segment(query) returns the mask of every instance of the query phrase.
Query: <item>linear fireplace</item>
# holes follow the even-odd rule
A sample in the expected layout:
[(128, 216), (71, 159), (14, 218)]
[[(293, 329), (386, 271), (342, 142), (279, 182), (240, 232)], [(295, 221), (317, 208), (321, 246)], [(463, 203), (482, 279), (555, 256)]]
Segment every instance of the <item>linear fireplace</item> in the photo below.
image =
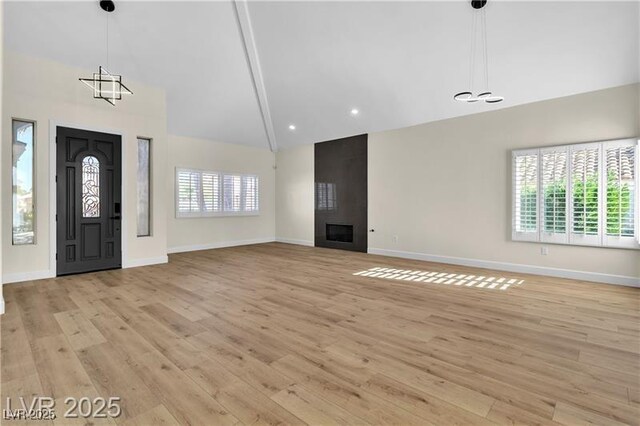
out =
[(326, 225), (326, 240), (331, 241), (343, 242), (348, 243), (353, 243), (353, 225), (327, 224)]

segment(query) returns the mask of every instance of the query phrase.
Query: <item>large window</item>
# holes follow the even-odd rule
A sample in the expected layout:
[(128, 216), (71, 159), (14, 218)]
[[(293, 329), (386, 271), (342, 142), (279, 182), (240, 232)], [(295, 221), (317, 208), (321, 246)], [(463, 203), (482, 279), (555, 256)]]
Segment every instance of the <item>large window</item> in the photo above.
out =
[(12, 120), (12, 243), (16, 245), (35, 244), (35, 213), (34, 174), (35, 122)]
[(514, 240), (631, 248), (640, 248), (639, 238), (638, 207), (638, 142), (634, 140), (612, 141), (513, 151), (513, 203), (512, 236)]
[(150, 198), (151, 184), (150, 180), (151, 150), (151, 140), (144, 138), (138, 138), (137, 145), (137, 198), (137, 237), (151, 236), (151, 229), (150, 225), (151, 219)]
[(214, 172), (188, 169), (176, 169), (176, 217), (228, 216), (233, 215), (259, 215), (259, 177), (254, 175)]

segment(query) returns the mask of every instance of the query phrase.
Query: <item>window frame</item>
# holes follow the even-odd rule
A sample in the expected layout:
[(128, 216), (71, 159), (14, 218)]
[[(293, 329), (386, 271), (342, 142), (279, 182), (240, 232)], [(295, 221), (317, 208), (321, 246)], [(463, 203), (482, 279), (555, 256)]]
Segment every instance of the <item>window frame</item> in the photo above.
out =
[[(179, 219), (186, 218), (192, 218), (250, 216), (260, 216), (260, 175), (252, 173), (239, 173), (215, 171), (193, 168), (175, 167), (175, 191), (174, 195), (175, 209), (175, 217)], [(200, 174), (200, 187), (198, 193), (198, 198), (199, 202), (198, 211), (182, 212), (179, 211), (179, 195), (180, 191), (179, 182), (179, 177), (181, 173), (196, 173)], [(220, 199), (220, 211), (208, 211), (204, 210), (204, 201), (202, 187), (202, 176), (204, 173), (214, 175), (218, 175), (218, 192)], [(240, 176), (240, 211), (225, 210), (224, 203), (224, 175)], [(246, 211), (246, 198), (244, 186), (242, 183), (244, 177), (252, 177), (256, 179), (256, 186), (257, 198), (256, 197), (257, 210)]]
[[(13, 117), (11, 119), (11, 237), (12, 235), (11, 242), (12, 246), (28, 246), (37, 245), (37, 184), (37, 169), (36, 165), (37, 159), (37, 136), (38, 126), (36, 120)], [(13, 165), (14, 157), (14, 145), (16, 138), (14, 130), (14, 122), (28, 123), (32, 124), (33, 128), (32, 147), (32, 157), (31, 161), (32, 165), (32, 195), (33, 237), (31, 242), (27, 243), (16, 243), (14, 237), (14, 224), (13, 219), (16, 200), (14, 189), (16, 186), (16, 182), (14, 182)]]
[[(511, 204), (512, 222), (512, 241), (537, 242), (547, 244), (556, 244), (615, 248), (640, 249), (640, 169), (640, 140), (632, 138), (593, 142), (548, 146), (530, 149), (520, 149), (512, 150)], [(629, 237), (609, 236), (606, 231), (607, 219), (607, 173), (606, 150), (610, 148), (631, 146), (635, 147), (634, 160), (634, 235)], [(580, 235), (572, 232), (574, 223), (573, 183), (573, 153), (577, 151), (597, 147), (598, 151), (598, 231), (597, 235)], [(566, 222), (564, 234), (544, 232), (544, 220), (543, 155), (550, 152), (566, 152), (567, 157), (566, 172), (566, 198), (565, 206)], [(537, 162), (537, 209), (536, 213), (537, 221), (537, 232), (516, 232), (516, 209), (517, 205), (516, 190), (516, 157), (536, 154)]]

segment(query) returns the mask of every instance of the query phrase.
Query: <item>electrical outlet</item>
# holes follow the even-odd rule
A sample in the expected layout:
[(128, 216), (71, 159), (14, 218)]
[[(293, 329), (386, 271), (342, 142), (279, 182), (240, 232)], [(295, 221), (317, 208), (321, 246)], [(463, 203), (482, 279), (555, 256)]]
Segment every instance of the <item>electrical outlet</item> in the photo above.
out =
[(398, 239), (399, 239), (397, 235), (393, 235), (392, 239), (393, 243), (398, 243)]
[(541, 255), (546, 255), (544, 256), (548, 255), (549, 251), (547, 246), (542, 246), (541, 249)]

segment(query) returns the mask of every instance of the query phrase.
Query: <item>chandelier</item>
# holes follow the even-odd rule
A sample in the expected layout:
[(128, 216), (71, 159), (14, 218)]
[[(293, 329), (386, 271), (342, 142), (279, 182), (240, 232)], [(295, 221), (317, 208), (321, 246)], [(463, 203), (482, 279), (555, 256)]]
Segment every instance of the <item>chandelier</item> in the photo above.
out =
[[(128, 95), (133, 94), (122, 82), (122, 77), (111, 73), (99, 65), (97, 73), (93, 73), (92, 78), (79, 78), (80, 81), (92, 89), (94, 99), (103, 99), (115, 107), (115, 102), (121, 100), (123, 95)], [(100, 6), (107, 14), (106, 49), (106, 61), (108, 67), (109, 65), (109, 14), (115, 10), (115, 5), (113, 1), (109, 0), (101, 0)]]
[[(489, 89), (488, 55), (487, 42), (486, 19), (486, 11), (484, 8), (488, 0), (471, 0), (471, 5), (474, 10), (472, 17), (472, 26), (470, 64), (469, 90), (458, 93), (454, 95), (454, 99), (461, 102), (473, 103), (481, 101), (488, 103), (498, 103), (503, 101), (504, 97), (493, 94)], [(473, 90), (474, 86), (477, 51), (477, 42), (476, 38), (477, 34), (478, 21), (479, 21), (482, 40), (481, 52), (484, 71), (484, 89), (480, 93), (474, 94)]]

